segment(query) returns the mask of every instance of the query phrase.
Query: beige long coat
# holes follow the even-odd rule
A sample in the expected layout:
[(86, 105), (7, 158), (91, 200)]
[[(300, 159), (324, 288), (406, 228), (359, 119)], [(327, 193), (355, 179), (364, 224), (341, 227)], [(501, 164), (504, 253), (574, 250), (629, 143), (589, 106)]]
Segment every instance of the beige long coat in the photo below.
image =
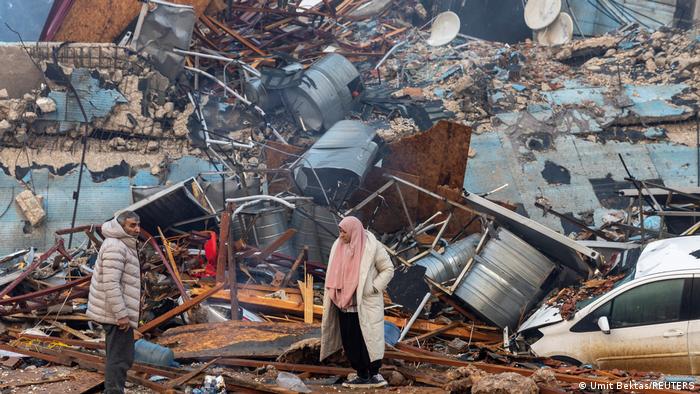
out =
[(102, 225), (102, 232), (105, 237), (96, 261), (89, 291), (88, 306), (86, 314), (89, 318), (100, 323), (112, 324), (116, 325), (119, 318), (128, 317), (131, 327), (137, 328), (140, 309), (140, 266), (136, 246), (136, 239), (128, 235), (115, 218)]
[[(384, 355), (384, 305), (383, 292), (393, 276), (394, 268), (388, 254), (382, 245), (371, 232), (365, 231), (367, 240), (361, 262), (358, 287), (356, 292), (358, 315), (362, 333), (371, 361), (382, 359)], [(342, 347), (339, 324), (338, 309), (331, 300), (329, 292), (324, 292), (323, 313), (321, 331), (321, 347), (320, 360), (323, 360), (337, 351)], [(336, 240), (331, 250), (328, 268), (330, 268), (331, 262), (339, 240)]]

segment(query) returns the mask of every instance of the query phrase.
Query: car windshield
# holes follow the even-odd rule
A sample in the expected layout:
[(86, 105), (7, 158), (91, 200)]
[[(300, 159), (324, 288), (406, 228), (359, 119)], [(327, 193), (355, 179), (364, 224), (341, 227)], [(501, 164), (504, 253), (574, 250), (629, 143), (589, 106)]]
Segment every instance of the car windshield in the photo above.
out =
[[(610, 291), (603, 293), (587, 299), (580, 300), (576, 302), (576, 306), (577, 310), (585, 307), (609, 292)], [(617, 288), (630, 281), (634, 278), (634, 270), (633, 270), (623, 278), (616, 282), (610, 290), (611, 291)]]

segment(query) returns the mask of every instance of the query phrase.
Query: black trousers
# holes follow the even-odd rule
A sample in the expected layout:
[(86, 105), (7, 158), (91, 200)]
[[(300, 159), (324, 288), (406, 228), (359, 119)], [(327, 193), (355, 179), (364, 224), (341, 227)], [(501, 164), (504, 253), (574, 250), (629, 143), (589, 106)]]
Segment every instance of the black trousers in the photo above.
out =
[(363, 337), (359, 321), (358, 313), (346, 312), (338, 311), (339, 315), (339, 323), (342, 343), (345, 353), (351, 364), (352, 368), (356, 370), (359, 377), (366, 379), (379, 373), (382, 360), (377, 360), (370, 362), (368, 351)]
[(106, 347), (105, 384), (105, 394), (123, 394), (128, 370), (130, 369), (134, 361), (134, 333), (131, 327), (126, 331), (118, 329), (118, 326), (109, 324), (103, 324), (106, 334), (106, 338), (105, 343)]

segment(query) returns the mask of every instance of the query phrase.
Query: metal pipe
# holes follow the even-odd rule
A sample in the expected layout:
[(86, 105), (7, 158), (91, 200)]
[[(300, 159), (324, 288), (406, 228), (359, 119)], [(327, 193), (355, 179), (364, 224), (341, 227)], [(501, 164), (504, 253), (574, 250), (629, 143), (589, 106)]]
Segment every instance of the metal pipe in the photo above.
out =
[(431, 295), (429, 291), (424, 297), (417, 309), (414, 313), (405, 327), (404, 327), (398, 340), (398, 342), (401, 342), (407, 334), (425, 306)]
[(261, 73), (257, 70), (251, 66), (246, 63), (239, 60), (223, 56), (207, 54), (193, 51), (182, 50), (176, 48), (172, 50), (176, 53), (185, 55), (196, 56), (213, 60), (217, 60), (236, 63), (249, 72), (255, 76), (260, 78)]

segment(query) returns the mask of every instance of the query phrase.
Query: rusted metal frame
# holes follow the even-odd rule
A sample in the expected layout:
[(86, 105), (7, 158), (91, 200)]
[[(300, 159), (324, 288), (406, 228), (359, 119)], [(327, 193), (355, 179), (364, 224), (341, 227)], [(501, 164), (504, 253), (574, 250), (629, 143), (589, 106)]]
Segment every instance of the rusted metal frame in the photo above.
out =
[(48, 384), (62, 382), (75, 379), (71, 376), (64, 376), (62, 377), (48, 378), (41, 380), (21, 382), (12, 383), (8, 383), (0, 385), (0, 390), (4, 390), (9, 389), (21, 387), (32, 386), (39, 386), (44, 384)]
[(86, 277), (69, 282), (62, 285), (41, 290), (34, 292), (21, 295), (10, 298), (0, 300), (0, 305), (18, 302), (36, 298), (45, 296), (52, 293), (62, 291), (67, 289), (87, 282), (91, 279), (91, 275), (86, 276)]
[(67, 253), (64, 248), (64, 240), (59, 238), (56, 243), (51, 248), (41, 255), (27, 267), (23, 273), (19, 275), (16, 279), (6, 286), (0, 293), (0, 300), (6, 296), (36, 269), (38, 268), (41, 263), (50, 257), (53, 253), (58, 252), (71, 261), (72, 259)]
[[(440, 365), (459, 367), (466, 367), (470, 365), (490, 373), (514, 372), (524, 376), (530, 376), (536, 371), (521, 368), (478, 362), (467, 362), (454, 359), (448, 358), (438, 353), (431, 352), (413, 347), (409, 345), (400, 345), (397, 347), (407, 351), (409, 350), (415, 353), (409, 353), (402, 351), (389, 351), (385, 352), (385, 359), (396, 359), (413, 362), (430, 363)], [(601, 379), (558, 373), (555, 372), (556, 379), (563, 382), (572, 383), (578, 383), (583, 382), (603, 385), (610, 382), (610, 380)], [(670, 390), (641, 389), (640, 392), (654, 394), (659, 393), (670, 394), (676, 391)]]
[(443, 225), (436, 236), (431, 246), (430, 250), (434, 250), (437, 244), (441, 238), (447, 228), (448, 225), (453, 216), (453, 214), (452, 210), (451, 210), (448, 215), (447, 219), (445, 220)]
[(160, 258), (163, 264), (166, 268), (174, 282), (181, 296), (185, 299), (189, 297), (182, 283), (177, 280), (177, 277), (172, 267), (164, 255), (154, 237), (145, 230), (141, 229), (141, 236), (147, 240), (151, 245)]
[(148, 332), (176, 316), (190, 309), (207, 299), (220, 290), (226, 285), (223, 282), (218, 284), (199, 296), (181, 304), (169, 311), (146, 323), (137, 329), (141, 334)]
[(267, 56), (268, 54), (264, 51), (256, 46), (249, 40), (239, 33), (231, 29), (224, 24), (203, 14), (202, 19), (208, 19), (216, 26), (244, 45), (258, 54), (262, 56)]

